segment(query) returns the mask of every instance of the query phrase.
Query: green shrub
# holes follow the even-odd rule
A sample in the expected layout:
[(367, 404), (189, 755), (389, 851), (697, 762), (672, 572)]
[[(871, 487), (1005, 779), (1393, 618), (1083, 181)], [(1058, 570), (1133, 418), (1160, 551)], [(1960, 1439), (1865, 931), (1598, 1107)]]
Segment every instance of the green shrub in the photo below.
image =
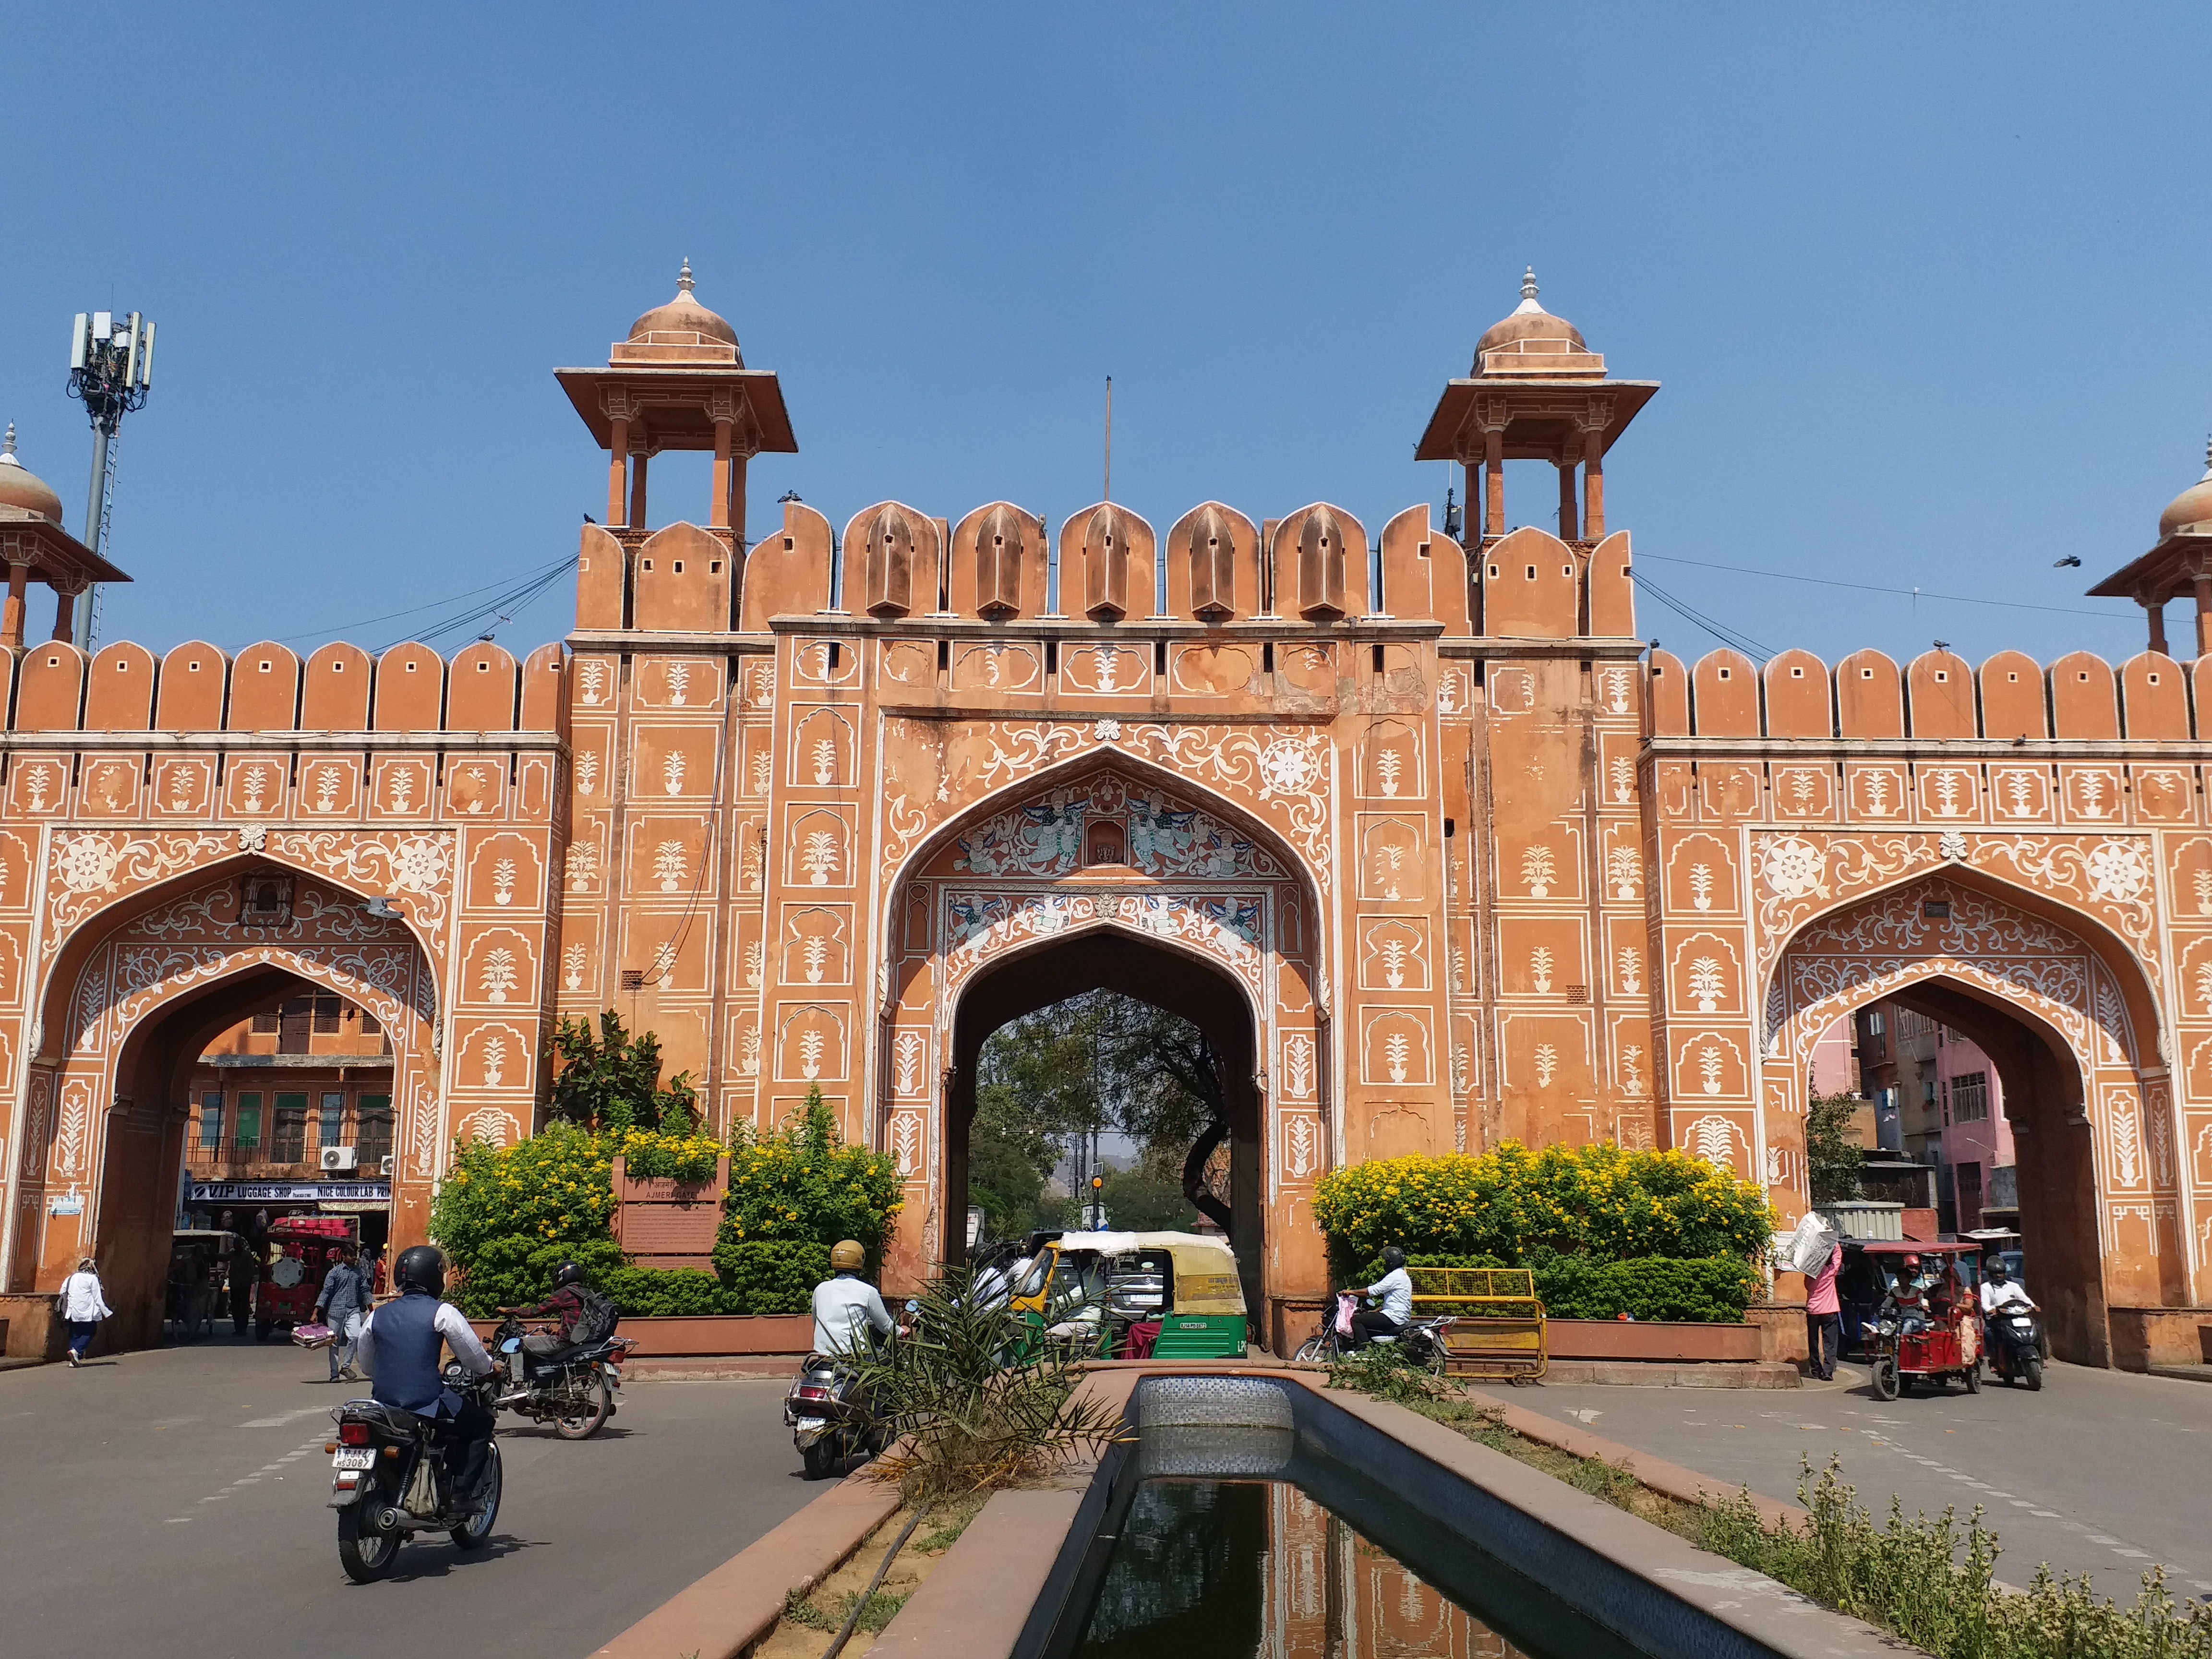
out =
[(696, 1316), (720, 1315), (736, 1311), (715, 1273), (699, 1268), (656, 1269), (623, 1267), (594, 1281), (625, 1316), (637, 1317)]
[[(1747, 1261), (1725, 1256), (1685, 1260), (1656, 1256), (1611, 1263), (1540, 1251), (1522, 1264), (1533, 1272), (1536, 1292), (1548, 1318), (1612, 1320), (1625, 1313), (1637, 1320), (1738, 1323), (1763, 1286), (1761, 1276)], [(1418, 1295), (1443, 1294), (1449, 1288), (1443, 1276), (1424, 1269), (1509, 1267), (1494, 1257), (1408, 1256), (1407, 1266)], [(1486, 1311), (1471, 1304), (1421, 1304), (1416, 1309), (1420, 1316)], [(1364, 1285), (1377, 1281), (1385, 1271), (1379, 1257), (1364, 1269), (1357, 1282)], [(1493, 1304), (1486, 1312), (1511, 1313)]]
[(466, 1277), (448, 1295), (471, 1318), (492, 1318), (497, 1307), (532, 1305), (543, 1300), (550, 1290), (552, 1275), (561, 1263), (573, 1259), (584, 1267), (589, 1283), (605, 1291), (608, 1274), (623, 1268), (622, 1253), (611, 1238), (548, 1243), (521, 1235), (509, 1235), (485, 1241), (467, 1267)]
[(711, 1135), (677, 1133), (632, 1129), (610, 1138), (612, 1151), (620, 1152), (625, 1159), (625, 1175), (631, 1180), (670, 1179), (684, 1182), (704, 1182), (712, 1181), (725, 1146)]
[(1332, 1267), (1344, 1281), (1393, 1243), (1416, 1255), (1529, 1261), (1542, 1250), (1604, 1261), (1642, 1258), (1755, 1257), (1765, 1249), (1777, 1222), (1763, 1188), (1681, 1152), (1628, 1152), (1609, 1143), (1577, 1148), (1555, 1145), (1534, 1152), (1510, 1140), (1485, 1156), (1410, 1157), (1351, 1165), (1325, 1176), (1316, 1191), (1313, 1211), (1328, 1241)]
[(750, 1315), (800, 1314), (811, 1310), (812, 1289), (830, 1275), (828, 1246), (809, 1240), (744, 1241), (735, 1237), (731, 1221), (726, 1218), (713, 1255), (719, 1279), (732, 1303), (732, 1311)]
[(891, 1156), (846, 1144), (838, 1133), (834, 1115), (815, 1089), (798, 1120), (780, 1128), (758, 1133), (742, 1124), (732, 1135), (731, 1181), (725, 1234), (734, 1242), (802, 1241), (829, 1246), (848, 1237), (861, 1243), (873, 1261), (903, 1200), (896, 1163)]

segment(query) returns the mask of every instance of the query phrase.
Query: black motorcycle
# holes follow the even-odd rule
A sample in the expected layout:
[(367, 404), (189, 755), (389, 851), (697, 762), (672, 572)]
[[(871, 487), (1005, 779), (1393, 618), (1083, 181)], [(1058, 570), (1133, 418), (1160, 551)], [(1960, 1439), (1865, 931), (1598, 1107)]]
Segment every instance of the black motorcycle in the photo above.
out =
[(824, 1479), (854, 1455), (873, 1456), (888, 1443), (888, 1430), (859, 1389), (857, 1376), (851, 1368), (831, 1357), (810, 1353), (786, 1397), (785, 1422), (793, 1429), (807, 1480)]
[(2039, 1391), (2042, 1385), (2044, 1336), (2039, 1312), (2015, 1304), (2000, 1307), (1985, 1317), (1987, 1346), (1995, 1374), (2008, 1384), (2023, 1383), (2031, 1391)]
[(621, 1366), (631, 1345), (628, 1340), (610, 1336), (599, 1343), (579, 1346), (543, 1359), (528, 1354), (521, 1348), (525, 1328), (511, 1316), (499, 1328), (491, 1343), (500, 1382), (495, 1405), (540, 1423), (550, 1423), (558, 1438), (580, 1441), (593, 1437), (617, 1412), (614, 1392), (622, 1383)]
[[(333, 1453), (334, 1484), (329, 1506), (337, 1510), (338, 1553), (344, 1571), (356, 1583), (373, 1583), (391, 1575), (403, 1545), (418, 1532), (447, 1530), (456, 1547), (470, 1551), (486, 1544), (496, 1519), (504, 1488), (501, 1453), (495, 1438), (489, 1444), (483, 1486), (473, 1503), (453, 1492), (453, 1477), (446, 1462), (453, 1419), (418, 1415), (370, 1399), (349, 1401), (331, 1413), (338, 1424), (337, 1439), (325, 1449)], [(455, 1364), (446, 1370), (447, 1386), (488, 1409), (492, 1406), (497, 1373), (472, 1380)]]

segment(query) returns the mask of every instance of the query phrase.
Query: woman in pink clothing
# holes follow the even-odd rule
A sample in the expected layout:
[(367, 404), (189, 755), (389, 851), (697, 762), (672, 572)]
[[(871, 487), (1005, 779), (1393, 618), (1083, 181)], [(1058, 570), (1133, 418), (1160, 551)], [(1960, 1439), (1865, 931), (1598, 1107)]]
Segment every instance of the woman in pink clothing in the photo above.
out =
[(1821, 1380), (1832, 1380), (1840, 1349), (1841, 1324), (1837, 1277), (1844, 1255), (1840, 1242), (1833, 1245), (1826, 1264), (1808, 1279), (1807, 1314), (1811, 1373)]

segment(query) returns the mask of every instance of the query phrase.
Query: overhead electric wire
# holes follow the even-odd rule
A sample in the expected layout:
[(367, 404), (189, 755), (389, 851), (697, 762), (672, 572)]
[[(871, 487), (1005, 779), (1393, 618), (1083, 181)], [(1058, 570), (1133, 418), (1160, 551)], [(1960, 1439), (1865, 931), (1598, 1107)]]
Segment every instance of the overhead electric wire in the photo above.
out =
[(401, 636), (430, 644), (449, 637), (457, 640), (461, 635), (479, 635), (483, 623), (501, 624), (509, 621), (539, 597), (578, 562), (572, 558), (556, 567), (526, 580), (477, 605)]
[[(290, 643), (340, 634), (352, 629), (366, 627), (442, 608), (507, 585), (513, 586), (517, 579), (507, 578), (412, 607), (280, 638), (276, 643)], [(549, 568), (542, 568), (519, 580), (526, 582), (542, 575), (550, 579), (574, 567), (578, 560), (574, 555)]]
[(2098, 611), (1938, 592), (1925, 589), (1888, 586), (1729, 565), (1674, 556), (1640, 552), (1635, 556), (1637, 562), (1656, 561), (1745, 574), (1903, 597), (2100, 617), (2109, 621), (2123, 620), (2120, 613), (2112, 611)]
[(1650, 580), (1643, 573), (1632, 569), (1630, 573), (1638, 592), (1646, 592), (1679, 616), (1723, 645), (1763, 661), (1777, 653), (1749, 636), (1692, 608)]

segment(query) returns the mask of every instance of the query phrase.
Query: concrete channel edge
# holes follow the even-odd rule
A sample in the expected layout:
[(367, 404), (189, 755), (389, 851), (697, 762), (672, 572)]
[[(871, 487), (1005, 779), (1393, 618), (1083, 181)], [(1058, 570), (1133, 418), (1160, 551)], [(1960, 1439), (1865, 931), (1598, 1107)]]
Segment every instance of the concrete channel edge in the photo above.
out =
[(897, 1489), (873, 1480), (863, 1471), (846, 1477), (750, 1545), (592, 1652), (595, 1659), (737, 1659), (770, 1632), (782, 1613), (788, 1591), (808, 1591), (848, 1560), (872, 1533), (899, 1509)]

